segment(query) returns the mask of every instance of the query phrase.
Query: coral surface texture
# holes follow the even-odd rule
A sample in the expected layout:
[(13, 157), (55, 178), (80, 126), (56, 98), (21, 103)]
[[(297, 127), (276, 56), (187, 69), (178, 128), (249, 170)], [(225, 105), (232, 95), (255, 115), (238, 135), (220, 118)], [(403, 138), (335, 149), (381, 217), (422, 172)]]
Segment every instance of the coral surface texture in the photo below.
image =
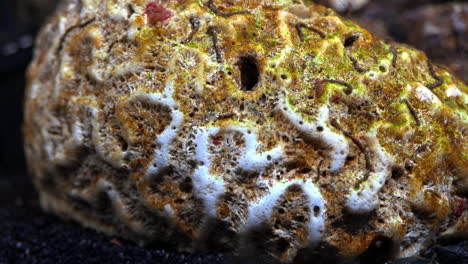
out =
[(431, 63), (423, 53), (411, 47), (384, 41), (325, 7), (291, 0), (188, 0), (158, 1), (130, 0), (69, 0), (64, 2), (42, 30), (37, 42), (34, 60), (29, 68), (24, 129), (26, 156), (44, 209), (70, 218), (95, 229), (144, 243), (161, 242), (185, 251), (204, 250), (249, 255), (285, 262), (304, 261), (310, 258), (333, 257), (347, 259), (374, 256), (382, 259), (415, 256), (438, 237), (467, 236), (468, 216), (466, 201), (468, 190), (468, 88), (443, 66)]

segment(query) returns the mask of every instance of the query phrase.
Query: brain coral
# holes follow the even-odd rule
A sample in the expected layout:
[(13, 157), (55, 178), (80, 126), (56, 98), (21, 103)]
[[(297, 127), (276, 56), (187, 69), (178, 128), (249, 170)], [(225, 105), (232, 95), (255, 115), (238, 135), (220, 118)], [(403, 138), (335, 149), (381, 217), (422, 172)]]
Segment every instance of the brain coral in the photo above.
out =
[(385, 42), (329, 9), (292, 0), (220, 1), (66, 0), (39, 35), (34, 60), (29, 69), (24, 129), (26, 155), (44, 209), (69, 217), (98, 230), (143, 242), (164, 242), (183, 250), (207, 250), (219, 252), (253, 252), (258, 256), (289, 262), (325, 257), (382, 259), (416, 255), (437, 237), (461, 234), (467, 236), (468, 220), (466, 201), (468, 190), (467, 87), (443, 67), (431, 64), (423, 53), (408, 46)]

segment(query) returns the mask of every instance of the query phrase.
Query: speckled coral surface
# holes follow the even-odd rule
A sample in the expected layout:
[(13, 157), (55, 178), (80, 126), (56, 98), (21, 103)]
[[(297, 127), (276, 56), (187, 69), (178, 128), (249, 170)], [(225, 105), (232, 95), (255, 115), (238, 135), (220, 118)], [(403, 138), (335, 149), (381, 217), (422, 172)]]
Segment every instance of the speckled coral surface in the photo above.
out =
[(370, 249), (392, 257), (414, 256), (435, 237), (466, 232), (468, 214), (466, 210), (467, 176), (467, 87), (443, 68), (432, 65), (423, 53), (409, 47), (385, 42), (325, 7), (278, 0), (221, 2), (217, 1), (66, 1), (42, 32), (38, 40), (34, 62), (30, 65), (24, 129), (27, 157), (45, 209), (70, 217), (97, 229), (140, 241), (161, 241), (170, 243), (182, 250), (245, 252), (289, 262), (308, 256), (318, 244), (334, 247), (341, 256), (353, 258)]

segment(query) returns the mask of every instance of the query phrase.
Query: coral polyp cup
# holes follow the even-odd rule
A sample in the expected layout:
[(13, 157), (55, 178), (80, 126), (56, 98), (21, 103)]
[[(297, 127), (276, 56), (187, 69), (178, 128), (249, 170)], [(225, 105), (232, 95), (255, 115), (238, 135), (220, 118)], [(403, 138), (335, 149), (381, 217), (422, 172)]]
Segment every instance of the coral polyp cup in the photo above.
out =
[(376, 255), (379, 260), (416, 255), (435, 238), (467, 233), (466, 195), (468, 190), (467, 87), (442, 66), (433, 65), (422, 52), (407, 46), (386, 42), (324, 7), (282, 0), (244, 1), (144, 1), (66, 0), (38, 37), (34, 61), (29, 68), (24, 130), (27, 159), (44, 209), (76, 220), (97, 230), (143, 242), (164, 242), (183, 250), (206, 250), (239, 254), (249, 252), (259, 256), (289, 262), (321, 257), (351, 258)]

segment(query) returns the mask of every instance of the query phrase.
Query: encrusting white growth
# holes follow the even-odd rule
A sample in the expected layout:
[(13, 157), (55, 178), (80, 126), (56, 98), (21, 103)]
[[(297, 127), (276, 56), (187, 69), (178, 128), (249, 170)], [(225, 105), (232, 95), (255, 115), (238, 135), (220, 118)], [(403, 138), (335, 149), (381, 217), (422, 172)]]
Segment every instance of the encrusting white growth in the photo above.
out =
[(278, 200), (288, 187), (293, 185), (297, 185), (301, 186), (304, 193), (308, 197), (309, 215), (310, 219), (307, 225), (308, 229), (308, 240), (310, 244), (320, 240), (324, 229), (324, 221), (323, 216), (325, 211), (324, 200), (319, 190), (314, 183), (308, 181), (294, 180), (296, 181), (283, 182), (285, 181), (275, 182), (269, 190), (269, 193), (256, 201), (252, 202), (249, 208), (248, 218), (243, 228), (245, 230), (258, 226), (264, 223), (268, 223), (271, 217), (274, 207), (278, 204)]
[(174, 87), (174, 80), (170, 80), (167, 84), (163, 93), (154, 93), (148, 95), (152, 103), (157, 104), (162, 104), (168, 106), (171, 110), (171, 121), (170, 125), (165, 128), (161, 134), (159, 134), (156, 141), (159, 145), (155, 151), (155, 156), (153, 164), (147, 171), (146, 176), (149, 177), (158, 173), (163, 169), (168, 166), (168, 161), (170, 157), (169, 152), (169, 148), (170, 144), (176, 136), (178, 129), (179, 129), (183, 119), (183, 113), (179, 109), (179, 104), (173, 99)]
[(245, 152), (239, 160), (237, 167), (238, 168), (244, 171), (260, 171), (264, 169), (267, 165), (278, 159), (282, 156), (283, 152), (282, 146), (278, 146), (270, 150), (263, 153), (257, 153), (258, 144), (257, 135), (250, 128), (242, 127), (231, 126), (226, 129), (240, 132), (243, 134), (245, 141)]
[(309, 203), (310, 215), (310, 219), (308, 225), (308, 232), (309, 236), (308, 239), (310, 243), (312, 243), (320, 241), (324, 230), (324, 221), (325, 205), (325, 201), (320, 192), (319, 188), (313, 183), (309, 181), (305, 181), (303, 185), (303, 192), (307, 195)]
[(416, 88), (416, 95), (419, 100), (427, 103), (430, 104), (437, 102), (439, 102), (438, 98), (434, 95), (432, 91), (431, 91), (426, 87), (421, 85)]
[(281, 195), (283, 194), (287, 187), (294, 183), (290, 182), (277, 182), (269, 189), (269, 193), (258, 200), (251, 203), (249, 209), (248, 218), (243, 228), (246, 229), (252, 228), (268, 221), (271, 217), (273, 208), (277, 205), (277, 202)]
[(209, 136), (218, 133), (219, 128), (215, 127), (210, 128), (198, 128), (196, 131), (196, 137), (193, 143), (196, 145), (195, 152), (195, 159), (197, 163), (197, 166), (192, 177), (192, 181), (194, 186), (195, 192), (204, 202), (205, 210), (205, 219), (216, 217), (216, 202), (219, 195), (224, 192), (224, 180), (221, 178), (210, 174), (209, 169), (211, 164), (208, 149), (208, 143)]
[(260, 171), (273, 162), (281, 157), (283, 147), (279, 146), (269, 151), (262, 153), (257, 153), (258, 143), (257, 137), (255, 131), (247, 127), (231, 125), (223, 129), (216, 127), (205, 128), (201, 127), (196, 130), (196, 137), (193, 143), (196, 145), (195, 152), (195, 159), (197, 162), (197, 166), (192, 177), (193, 182), (196, 192), (204, 200), (206, 214), (205, 218), (216, 217), (216, 204), (218, 196), (224, 192), (224, 180), (220, 177), (213, 175), (209, 172), (211, 164), (210, 157), (211, 155), (208, 150), (209, 136), (215, 135), (222, 132), (235, 131), (242, 133), (245, 141), (245, 149), (236, 167), (242, 171)]
[(449, 87), (446, 91), (447, 98), (448, 97), (457, 97), (462, 95), (461, 91), (456, 87), (453, 86)]
[[(346, 205), (347, 209), (351, 212), (358, 213), (367, 213), (375, 209), (379, 200), (377, 196), (378, 193), (391, 173), (391, 167), (394, 159), (386, 152), (382, 148), (374, 135), (369, 135), (367, 139), (369, 146), (368, 151), (370, 151), (371, 160), (374, 171), (370, 172), (369, 173), (367, 180), (361, 183), (358, 190), (352, 190), (350, 195), (348, 195)], [(363, 171), (362, 173), (367, 173)]]
[(334, 132), (329, 128), (327, 123), (329, 119), (329, 111), (327, 105), (321, 106), (318, 110), (317, 117), (315, 117), (315, 123), (306, 122), (298, 113), (294, 111), (288, 103), (284, 102), (287, 99), (282, 99), (278, 105), (278, 108), (297, 130), (304, 134), (306, 138), (308, 137), (315, 140), (319, 140), (327, 147), (332, 148), (329, 154), (331, 159), (331, 164), (330, 169), (333, 173), (339, 171), (344, 165), (348, 151), (348, 143), (346, 139), (343, 135)]

